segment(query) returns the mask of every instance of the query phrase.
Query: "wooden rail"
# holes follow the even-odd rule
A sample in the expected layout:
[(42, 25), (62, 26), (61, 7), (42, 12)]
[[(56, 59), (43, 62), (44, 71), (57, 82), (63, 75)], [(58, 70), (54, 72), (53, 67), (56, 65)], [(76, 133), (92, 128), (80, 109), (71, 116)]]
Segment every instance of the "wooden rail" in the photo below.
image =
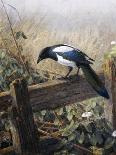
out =
[[(98, 95), (87, 82), (83, 76), (80, 76), (80, 78), (78, 81), (76, 76), (73, 76), (71, 80), (56, 80), (50, 81), (43, 83), (35, 85), (29, 86), (28, 89), (30, 97), (30, 102), (34, 111), (36, 111), (46, 109), (54, 109), (60, 107), (61, 107), (64, 105), (70, 104), (77, 103), (82, 101), (93, 97), (97, 97)], [(12, 104), (12, 96), (10, 92), (11, 91), (7, 92), (0, 93), (0, 111), (7, 110), (7, 108), (11, 106)], [(98, 75), (104, 80), (103, 76), (102, 74)]]

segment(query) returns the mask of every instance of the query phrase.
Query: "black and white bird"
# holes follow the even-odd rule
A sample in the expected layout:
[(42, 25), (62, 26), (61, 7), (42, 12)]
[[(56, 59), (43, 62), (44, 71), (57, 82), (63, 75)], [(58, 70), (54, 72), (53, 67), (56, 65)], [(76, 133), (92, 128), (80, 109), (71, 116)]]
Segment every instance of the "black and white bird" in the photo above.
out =
[(63, 44), (58, 44), (53, 46), (47, 47), (43, 49), (42, 50), (39, 55), (37, 62), (38, 63), (42, 60), (48, 58), (52, 59), (63, 65), (68, 66), (69, 70), (69, 71), (66, 76), (67, 77), (69, 75), (73, 68), (78, 68), (77, 74), (78, 76), (79, 70), (81, 68), (87, 80), (96, 92), (100, 95), (108, 99), (109, 99), (109, 95), (104, 85), (95, 72), (91, 67), (90, 64), (94, 64), (93, 63), (94, 60), (88, 56), (83, 52), (80, 50), (69, 45)]

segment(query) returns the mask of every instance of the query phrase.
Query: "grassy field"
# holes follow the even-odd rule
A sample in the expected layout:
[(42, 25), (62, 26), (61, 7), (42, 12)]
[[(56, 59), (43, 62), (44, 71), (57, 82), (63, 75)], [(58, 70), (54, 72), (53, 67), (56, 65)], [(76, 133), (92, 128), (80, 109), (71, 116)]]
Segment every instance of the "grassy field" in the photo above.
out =
[[(104, 9), (99, 8), (100, 11), (91, 9), (79, 10), (73, 15), (72, 10), (70, 16), (65, 15), (65, 13), (59, 14), (54, 13), (50, 16), (49, 12), (45, 13), (38, 12), (32, 13), (29, 12), (29, 16), (25, 15), (25, 10), (21, 20), (15, 20), (15, 16), (16, 12), (8, 11), (9, 15), (14, 32), (22, 31), (26, 34), (27, 38), (26, 40), (19, 39), (18, 42), (22, 45), (23, 49), (22, 54), (24, 54), (31, 63), (33, 67), (44, 70), (49, 70), (63, 75), (67, 72), (67, 68), (57, 64), (57, 65), (52, 61), (43, 62), (38, 65), (36, 64), (37, 58), (39, 53), (42, 48), (47, 46), (59, 43), (66, 43), (74, 46), (81, 49), (90, 56), (96, 61), (93, 67), (98, 71), (102, 69), (101, 67), (103, 63), (104, 52), (105, 54), (109, 50), (111, 41), (116, 39), (116, 33), (115, 26), (116, 28), (115, 13), (115, 5), (107, 3), (111, 5), (112, 10), (108, 10), (107, 6), (104, 2)], [(15, 46), (12, 40), (12, 45), (10, 41), (12, 38), (8, 21), (6, 15), (2, 9), (0, 21), (1, 25), (0, 24), (1, 33), (4, 39), (8, 39), (7, 43), (9, 47), (13, 53), (17, 53)], [(40, 10), (41, 12), (41, 7)], [(1, 45), (1, 40), (0, 43)]]

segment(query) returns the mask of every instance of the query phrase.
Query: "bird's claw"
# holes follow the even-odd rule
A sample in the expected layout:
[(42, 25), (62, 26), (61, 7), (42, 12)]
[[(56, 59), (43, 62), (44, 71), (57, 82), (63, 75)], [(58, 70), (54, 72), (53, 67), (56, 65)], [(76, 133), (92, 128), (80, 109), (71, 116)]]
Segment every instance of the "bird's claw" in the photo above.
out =
[(78, 82), (80, 80), (80, 76), (78, 74), (77, 78)]
[(72, 79), (69, 77), (65, 77), (67, 76), (63, 77), (56, 78), (59, 80), (64, 80), (68, 81)]

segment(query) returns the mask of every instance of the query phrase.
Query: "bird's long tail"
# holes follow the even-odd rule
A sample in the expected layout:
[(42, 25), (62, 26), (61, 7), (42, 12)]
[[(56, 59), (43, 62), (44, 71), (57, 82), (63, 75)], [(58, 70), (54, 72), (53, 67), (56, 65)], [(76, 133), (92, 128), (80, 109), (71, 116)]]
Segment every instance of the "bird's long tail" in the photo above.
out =
[(101, 80), (100, 80), (98, 76), (95, 72), (91, 67), (90, 65), (86, 65), (84, 66), (85, 65), (81, 66), (81, 68), (86, 78), (89, 83), (98, 94), (103, 97), (109, 99), (109, 95), (104, 85)]

